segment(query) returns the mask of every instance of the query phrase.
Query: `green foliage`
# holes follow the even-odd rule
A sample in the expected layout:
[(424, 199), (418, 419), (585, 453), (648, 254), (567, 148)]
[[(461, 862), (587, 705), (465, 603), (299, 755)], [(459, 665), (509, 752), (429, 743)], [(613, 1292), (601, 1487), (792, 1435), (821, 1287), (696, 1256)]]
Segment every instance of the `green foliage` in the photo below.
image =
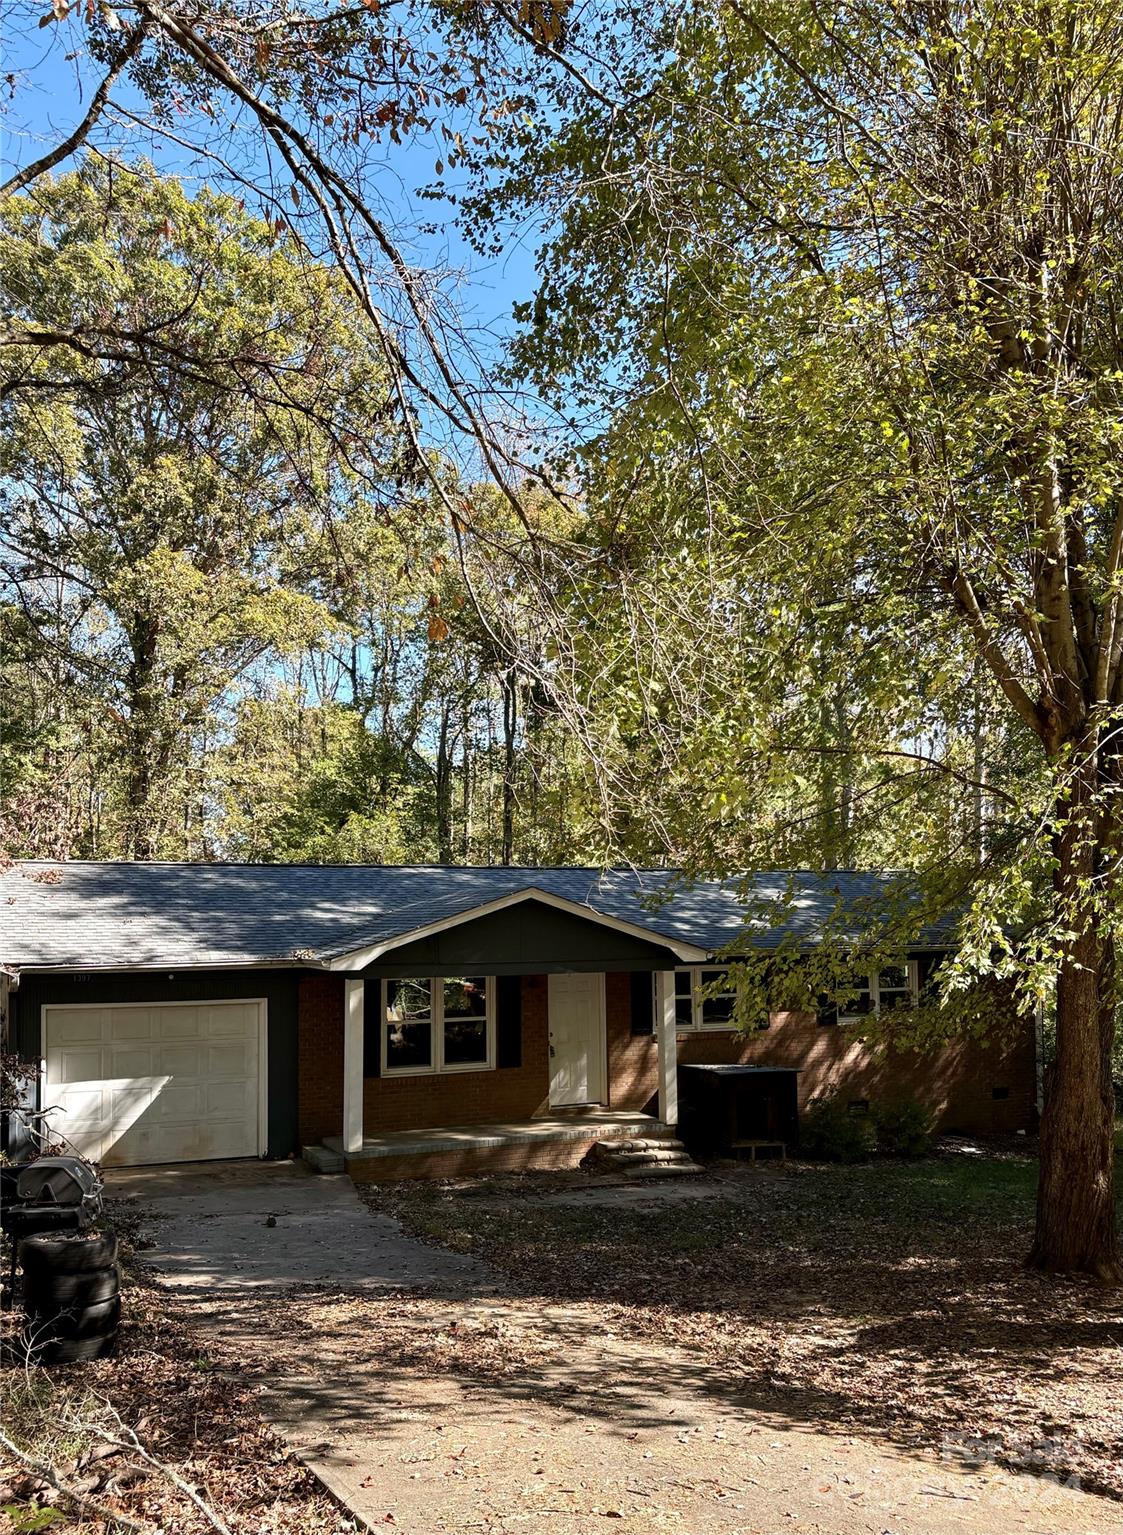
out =
[(874, 1122), (868, 1114), (852, 1112), (844, 1099), (838, 1094), (813, 1100), (800, 1117), (800, 1153), (814, 1160), (855, 1162), (863, 1160), (873, 1153), (875, 1145)]
[[(0, 273), (16, 336), (59, 335), (58, 345), (8, 345), (4, 554), (0, 846), (11, 855), (286, 858), (351, 861), (563, 859), (597, 841), (591, 794), (578, 752), (513, 668), (498, 633), (517, 629), (540, 661), (531, 608), (500, 614), (469, 543), (461, 546), (427, 474), (451, 490), (457, 477), (435, 457), (420, 463), (383, 352), (346, 280), (268, 222), (205, 186), (196, 193), (140, 164), (126, 171), (92, 158), (77, 172), (8, 199), (0, 211)], [(504, 497), (474, 486), (457, 500), (479, 537), (527, 533)], [(558, 515), (551, 501), (527, 495), (527, 515), (543, 530)], [(98, 316), (97, 340), (86, 345), (89, 315)]]
[(67, 1523), (67, 1516), (54, 1507), (39, 1507), (31, 1504), (9, 1503), (0, 1506), (0, 1512), (6, 1516), (13, 1535), (31, 1535), (36, 1532), (48, 1530), (57, 1525)]
[[(96, 732), (123, 769), (103, 814), (118, 824), (125, 849), (150, 856), (166, 849), (186, 808), (175, 791), (185, 753), (241, 678), (342, 632), (332, 600), (341, 580), (310, 580), (314, 549), (335, 521), (360, 514), (389, 478), (403, 484), (403, 444), (387, 406), (383, 360), (362, 342), (346, 287), (233, 201), (202, 190), (195, 196), (142, 166), (123, 176), (92, 160), (78, 172), (6, 201), (0, 226), (0, 270), (9, 307), (29, 326), (74, 331), (91, 312), (160, 338), (146, 369), (79, 356), (66, 388), (55, 388), (49, 352), (15, 347), (10, 363), (23, 383), (4, 403), (9, 449), (4, 486), (6, 573), (15, 595), (9, 663), (51, 678), (26, 729), (41, 738)], [(370, 423), (364, 443), (339, 454), (343, 414)], [(88, 724), (60, 706), (58, 687), (74, 683)]]
[(925, 1156), (932, 1147), (933, 1119), (929, 1110), (915, 1098), (907, 1097), (873, 1104), (871, 1111), (878, 1149), (890, 1155), (911, 1158)]
[(23, 1060), (13, 1052), (2, 1050), (0, 1054), (0, 1110), (26, 1105), (28, 1089), (38, 1078), (38, 1067)]
[(391, 741), (370, 731), (358, 710), (333, 703), (311, 708), (284, 691), (269, 698), (247, 700), (239, 710), (231, 737), (216, 753), (212, 764), (225, 851), (232, 857), (252, 861), (401, 863), (436, 860), (427, 764), (409, 753), (395, 750)]
[(770, 0), (752, 11), (605, 6), (596, 95), (560, 73), (533, 93), (539, 110), (486, 169), (475, 216), (526, 211), (550, 189), (553, 226), (512, 362), (560, 402), (587, 397), (601, 427), (583, 446), (589, 542), (605, 551), (576, 594), (560, 674), (599, 731), (599, 782), (622, 846), (635, 824), (699, 872), (742, 867), (880, 865), (920, 871), (935, 909), (958, 913), (959, 959), (943, 973), (944, 993), (967, 992), (981, 973), (1012, 981), (1026, 1010), (1049, 998), (1066, 944), (1090, 914), (1114, 927), (1122, 906), (1116, 881), (1068, 869), (1058, 895), (1056, 862), (1083, 771), (1098, 813), (1113, 804), (1116, 757), (1099, 758), (1099, 732), (1123, 704), (1123, 668), (1102, 646), (1123, 595), (1118, 554), (1123, 502), (1123, 344), (1118, 273), (1123, 269), (1123, 194), (1099, 168), (1123, 154), (1123, 20), (1107, 0), (1064, 0), (1045, 24), (1031, 0), (980, 0), (954, 13), (868, 1), (835, 15)]

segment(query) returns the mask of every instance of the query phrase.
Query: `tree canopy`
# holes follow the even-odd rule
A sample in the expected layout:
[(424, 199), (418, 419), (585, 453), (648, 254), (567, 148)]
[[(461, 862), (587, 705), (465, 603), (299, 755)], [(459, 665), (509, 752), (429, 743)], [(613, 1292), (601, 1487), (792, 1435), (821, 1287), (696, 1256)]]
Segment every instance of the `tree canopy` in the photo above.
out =
[(600, 560), (574, 612), (575, 709), (615, 710), (601, 765), (626, 818), (635, 814), (638, 764), (672, 842), (710, 869), (760, 861), (766, 847), (910, 864), (927, 873), (934, 900), (967, 902), (960, 964), (1015, 980), (1027, 1005), (1058, 992), (1058, 1056), (1045, 1118), (1040, 1263), (1119, 1273), (1110, 1197), (1113, 1107), (1109, 1067), (1116, 1012), (1114, 942), (1120, 919), (1117, 732), (1123, 703), (1123, 392), (1118, 276), (1123, 260), (1123, 20), (1101, 0), (975, 0), (969, 5), (735, 3), (612, 11), (602, 22), (596, 79), (562, 68), (535, 124), (488, 164), (474, 210), (481, 223), (546, 207), (551, 222), (514, 366), (599, 418), (584, 451)]
[[(468, 603), (455, 540), (422, 470), (383, 356), (371, 341), (348, 285), (285, 233), (207, 188), (194, 195), (143, 165), (126, 171), (91, 159), (79, 171), (7, 199), (0, 226), (0, 269), (9, 315), (30, 332), (95, 323), (106, 333), (146, 337), (144, 350), (117, 357), (29, 345), (6, 352), (4, 528), (6, 722), (3, 746), (8, 852), (387, 860), (514, 855), (513, 783), (527, 738), (521, 727), (502, 745), (503, 699), (526, 694)], [(525, 768), (527, 796), (555, 758), (544, 745)]]
[[(439, 855), (625, 856), (715, 873), (768, 864), (908, 866), (924, 880), (912, 930), (935, 910), (958, 916), (958, 954), (942, 973), (944, 1001), (997, 978), (1025, 1009), (1056, 1007), (1056, 1053), (1046, 1093), (1036, 1265), (1121, 1277), (1112, 1203), (1112, 1055), (1118, 1011), (1120, 717), (1123, 713), (1123, 358), (1118, 287), (1123, 266), (1123, 20), (1108, 0), (860, 0), (832, 6), (732, 0), (649, 6), (382, 5), (305, 13), (205, 7), (190, 16), (139, 0), (132, 9), (53, 7), (51, 26), (79, 30), (89, 106), (74, 133), (45, 148), (8, 181), (4, 249), (16, 316), (3, 339), (14, 441), (7, 579), (20, 689), (18, 752), (102, 711), (91, 761), (120, 726), (125, 846), (146, 855), (195, 817), (253, 855), (350, 857), (423, 845)], [(528, 219), (542, 231), (536, 296), (522, 308), (504, 376), (474, 349), (450, 302), (449, 277), (407, 261), (384, 199), (384, 151), (415, 135), (442, 139), (440, 165), (472, 176), (461, 225), (483, 253)], [(120, 145), (125, 124), (177, 144), (214, 187), (194, 198), (136, 166)], [(199, 776), (168, 798), (172, 759), (189, 739)], [(57, 184), (45, 178), (83, 145), (98, 157)], [(54, 771), (48, 745), (31, 753), (40, 783)], [(253, 792), (259, 767), (275, 792), (265, 811)], [(907, 944), (907, 923), (869, 942)]]

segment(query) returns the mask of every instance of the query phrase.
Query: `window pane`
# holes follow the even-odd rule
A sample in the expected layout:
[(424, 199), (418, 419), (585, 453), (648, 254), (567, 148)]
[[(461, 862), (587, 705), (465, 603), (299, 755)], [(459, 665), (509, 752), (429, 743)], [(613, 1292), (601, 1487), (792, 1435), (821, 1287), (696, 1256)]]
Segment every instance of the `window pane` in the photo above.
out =
[[(703, 998), (702, 1007), (702, 1023), (712, 1026), (731, 1023), (733, 1015), (735, 997), (730, 990), (717, 995)], [(728, 984), (725, 973), (719, 970), (702, 970), (701, 975), (701, 984), (704, 989), (715, 984)]]
[(734, 1011), (734, 997), (727, 995), (716, 996), (703, 999), (702, 1008), (702, 1023), (713, 1026), (724, 1024), (731, 1024)]
[(444, 1015), (446, 1019), (457, 1018), (483, 1018), (486, 1013), (486, 977), (455, 977), (444, 979)]
[(873, 1008), (870, 989), (870, 976), (854, 976), (852, 983), (852, 990), (848, 994), (848, 1000), (839, 1004), (839, 1016), (850, 1018), (868, 1016)]
[(387, 1013), (389, 1019), (405, 1021), (431, 1017), (431, 980), (418, 978), (391, 979), (387, 984)]
[(432, 1026), (430, 1020), (416, 1022), (391, 1021), (387, 1023), (387, 1042), (386, 1061), (388, 1070), (415, 1067), (432, 1067)]
[(693, 997), (692, 972), (688, 970), (675, 971), (675, 1008), (676, 1028), (686, 1029), (693, 1027)]
[(486, 1022), (484, 1018), (470, 1019), (451, 1018), (446, 1012), (444, 1027), (444, 1060), (446, 1065), (479, 1064), (484, 1065), (487, 1061), (487, 1037)]
[(879, 987), (882, 991), (889, 990), (900, 991), (909, 989), (909, 980), (907, 966), (892, 966), (881, 971), (879, 978)]
[(424, 978), (403, 978), (387, 981), (386, 1064), (388, 1070), (431, 1067), (433, 1063), (433, 1048), (431, 1015), (432, 1001), (432, 982)]
[(883, 986), (880, 989), (880, 1007), (882, 1011), (888, 1011), (898, 1007), (910, 1007), (912, 1003), (911, 990), (902, 990), (890, 989)]

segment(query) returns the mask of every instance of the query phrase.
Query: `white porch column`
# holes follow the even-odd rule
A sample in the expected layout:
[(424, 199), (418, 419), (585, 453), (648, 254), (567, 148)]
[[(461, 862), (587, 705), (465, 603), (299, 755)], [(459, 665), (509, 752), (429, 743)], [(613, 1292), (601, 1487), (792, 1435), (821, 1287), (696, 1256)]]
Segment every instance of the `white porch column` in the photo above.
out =
[(659, 1119), (665, 1123), (674, 1126), (678, 1121), (677, 1044), (674, 971), (662, 971), (655, 974), (655, 1027), (657, 1043)]
[(346, 1154), (361, 1150), (363, 1142), (364, 1032), (364, 980), (360, 978), (346, 978), (345, 985), (343, 1087), (343, 1149)]

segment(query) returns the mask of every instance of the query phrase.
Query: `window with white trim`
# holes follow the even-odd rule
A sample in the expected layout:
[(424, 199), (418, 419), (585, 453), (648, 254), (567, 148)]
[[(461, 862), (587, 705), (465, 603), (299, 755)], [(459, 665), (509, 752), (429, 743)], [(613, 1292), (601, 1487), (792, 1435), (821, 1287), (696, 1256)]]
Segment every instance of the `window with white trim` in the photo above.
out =
[(854, 993), (848, 1001), (838, 1007), (836, 1021), (840, 1024), (856, 1023), (869, 1016), (901, 1006), (914, 1007), (918, 1000), (918, 968), (915, 961), (909, 961), (902, 965), (889, 966), (879, 972), (854, 976)]
[[(675, 968), (675, 1001), (676, 1027), (678, 1031), (732, 1030), (736, 1027), (734, 1016), (736, 992), (724, 971), (718, 968), (696, 966)], [(710, 987), (719, 988), (711, 993)]]
[(382, 982), (382, 1074), (387, 1076), (489, 1070), (495, 1066), (495, 977), (443, 977), (439, 978), (394, 978)]

